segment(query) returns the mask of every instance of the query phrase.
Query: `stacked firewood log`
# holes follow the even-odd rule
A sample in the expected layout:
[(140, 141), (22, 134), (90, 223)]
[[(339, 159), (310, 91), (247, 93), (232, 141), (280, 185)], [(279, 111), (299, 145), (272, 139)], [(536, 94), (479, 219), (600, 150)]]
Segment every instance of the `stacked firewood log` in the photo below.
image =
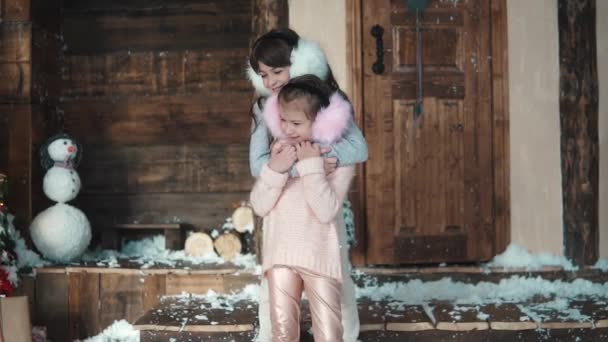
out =
[(222, 257), (227, 261), (233, 260), (236, 255), (243, 253), (251, 253), (255, 252), (254, 231), (254, 217), (253, 210), (244, 202), (238, 205), (231, 217), (227, 219), (223, 226), (219, 230), (215, 230), (210, 233), (200, 232), (195, 232), (189, 235), (185, 242), (185, 251), (188, 256), (201, 256), (215, 251), (218, 255)]

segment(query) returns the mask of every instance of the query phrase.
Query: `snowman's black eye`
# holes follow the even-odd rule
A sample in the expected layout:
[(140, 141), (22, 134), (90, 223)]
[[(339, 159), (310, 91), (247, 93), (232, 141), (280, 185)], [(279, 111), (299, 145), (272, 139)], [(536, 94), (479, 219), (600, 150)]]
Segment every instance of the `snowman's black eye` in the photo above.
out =
[(67, 141), (62, 142), (65, 144), (63, 145), (67, 145), (68, 144)]

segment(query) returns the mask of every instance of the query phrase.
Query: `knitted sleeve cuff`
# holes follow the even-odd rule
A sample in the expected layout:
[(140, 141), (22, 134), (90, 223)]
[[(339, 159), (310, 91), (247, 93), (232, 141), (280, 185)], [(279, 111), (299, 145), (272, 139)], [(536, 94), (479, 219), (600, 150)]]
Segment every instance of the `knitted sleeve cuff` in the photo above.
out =
[(324, 173), (323, 161), (323, 157), (314, 157), (312, 158), (308, 158), (298, 162), (296, 165), (297, 170), (299, 175), (302, 176), (315, 173)]
[(267, 184), (271, 187), (282, 188), (286, 183), (289, 176), (287, 173), (279, 173), (271, 169), (268, 164), (264, 164), (260, 174), (260, 178)]

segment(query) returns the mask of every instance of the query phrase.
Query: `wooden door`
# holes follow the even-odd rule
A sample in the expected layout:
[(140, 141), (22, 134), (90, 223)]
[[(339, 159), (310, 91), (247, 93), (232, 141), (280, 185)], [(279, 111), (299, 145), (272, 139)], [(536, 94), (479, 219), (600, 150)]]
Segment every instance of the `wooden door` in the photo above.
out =
[[(506, 245), (506, 225), (496, 223), (497, 209), (502, 220), (508, 213), (505, 203), (508, 198), (504, 178), (504, 146), (496, 147), (497, 141), (504, 141), (504, 127), (495, 130), (504, 113), (496, 114), (497, 107), (493, 96), (498, 96), (504, 109), (503, 94), (492, 94), (498, 88), (492, 84), (505, 79), (493, 79), (493, 71), (501, 70), (504, 47), (499, 52), (500, 66), (493, 68), (493, 53), (492, 18), (497, 10), (490, 0), (447, 1), (430, 1), (422, 17), (422, 112), (418, 115), (414, 112), (417, 97), (416, 36), (416, 15), (408, 11), (405, 0), (367, 0), (362, 2), (363, 96), (364, 131), (370, 147), (370, 157), (366, 167), (366, 212), (367, 218), (366, 255), (368, 264), (461, 262), (489, 260)], [(379, 62), (377, 54), (378, 41), (370, 32), (375, 25), (380, 25), (384, 30), (380, 49), (385, 70), (379, 74), (373, 72), (373, 64)], [(495, 177), (496, 170), (501, 172), (498, 181)]]

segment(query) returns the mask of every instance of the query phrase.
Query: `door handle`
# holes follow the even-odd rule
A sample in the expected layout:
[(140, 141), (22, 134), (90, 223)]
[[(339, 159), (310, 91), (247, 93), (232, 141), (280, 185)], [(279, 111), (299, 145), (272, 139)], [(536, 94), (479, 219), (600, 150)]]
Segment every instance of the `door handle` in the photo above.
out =
[(372, 66), (372, 71), (376, 74), (382, 74), (385, 68), (383, 58), (384, 51), (383, 42), (383, 36), (384, 30), (382, 26), (377, 24), (372, 27), (371, 31), (371, 35), (376, 39), (376, 62)]

